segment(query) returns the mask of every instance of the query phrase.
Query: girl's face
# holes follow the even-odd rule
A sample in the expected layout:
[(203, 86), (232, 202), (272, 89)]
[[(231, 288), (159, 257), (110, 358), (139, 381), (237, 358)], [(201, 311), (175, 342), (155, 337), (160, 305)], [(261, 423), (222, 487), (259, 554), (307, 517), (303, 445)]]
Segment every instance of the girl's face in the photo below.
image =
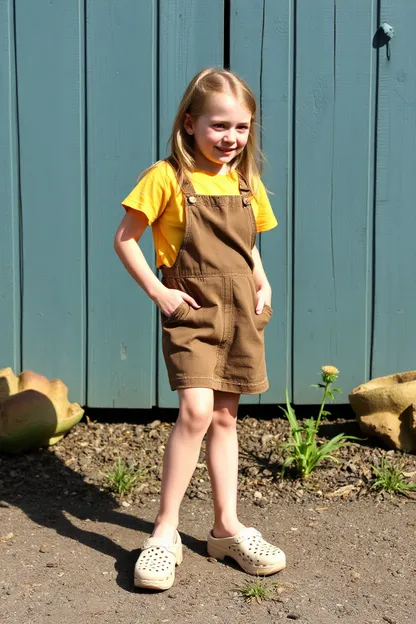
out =
[(226, 174), (229, 169), (229, 164), (236, 156), (242, 152), (248, 141), (251, 119), (251, 113), (245, 108), (231, 95), (224, 93), (215, 93), (208, 100), (203, 114), (197, 117), (192, 117), (188, 112), (185, 116), (184, 126), (189, 135), (195, 136), (195, 160), (197, 168), (219, 174)]

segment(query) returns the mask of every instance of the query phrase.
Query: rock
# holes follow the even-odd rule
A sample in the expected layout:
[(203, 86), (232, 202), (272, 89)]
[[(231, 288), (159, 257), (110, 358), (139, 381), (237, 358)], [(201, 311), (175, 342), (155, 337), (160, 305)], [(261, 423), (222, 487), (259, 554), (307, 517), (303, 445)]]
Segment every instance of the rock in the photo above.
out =
[(374, 379), (354, 389), (349, 396), (350, 403), (355, 413), (362, 432), (366, 435), (377, 436), (391, 448), (406, 451), (416, 451), (416, 371), (408, 371)]
[(50, 446), (57, 442), (76, 424), (81, 420), (84, 410), (76, 403), (68, 403), (68, 387), (60, 380), (49, 381), (46, 377), (28, 370), (16, 376), (10, 368), (0, 370), (0, 450), (9, 453), (17, 453), (41, 446)]
[(260, 498), (262, 499), (255, 499), (254, 504), (262, 508), (267, 506), (268, 502), (265, 498)]

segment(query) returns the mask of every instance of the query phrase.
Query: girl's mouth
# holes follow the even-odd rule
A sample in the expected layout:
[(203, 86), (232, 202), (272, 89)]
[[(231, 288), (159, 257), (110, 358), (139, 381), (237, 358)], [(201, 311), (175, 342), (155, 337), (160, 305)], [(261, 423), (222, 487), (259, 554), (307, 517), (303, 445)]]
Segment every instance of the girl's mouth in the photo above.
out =
[(225, 155), (232, 153), (234, 151), (234, 147), (233, 149), (225, 149), (218, 147), (216, 148)]

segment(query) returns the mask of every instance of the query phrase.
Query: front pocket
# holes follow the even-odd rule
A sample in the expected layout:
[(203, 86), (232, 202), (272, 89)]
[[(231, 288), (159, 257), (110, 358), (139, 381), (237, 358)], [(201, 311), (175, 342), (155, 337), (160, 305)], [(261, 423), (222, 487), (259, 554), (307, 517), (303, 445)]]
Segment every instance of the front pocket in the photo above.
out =
[(178, 307), (168, 316), (162, 313), (161, 314), (162, 324), (166, 326), (166, 325), (170, 325), (181, 320), (186, 317), (189, 311), (189, 305), (186, 301), (182, 300)]
[(260, 331), (264, 329), (264, 328), (269, 322), (273, 314), (273, 310), (272, 309), (268, 304), (264, 304), (263, 310), (261, 314), (259, 315), (255, 313), (255, 322), (257, 330)]

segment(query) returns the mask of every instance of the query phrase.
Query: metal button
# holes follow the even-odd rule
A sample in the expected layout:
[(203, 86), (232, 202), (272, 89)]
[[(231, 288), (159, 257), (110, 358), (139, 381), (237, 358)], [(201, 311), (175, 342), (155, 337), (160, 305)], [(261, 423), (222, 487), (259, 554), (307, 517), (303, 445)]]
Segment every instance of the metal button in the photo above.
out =
[(250, 204), (250, 200), (249, 199), (245, 197), (244, 199), (243, 197), (243, 203), (246, 207), (247, 206)]
[(189, 203), (193, 204), (197, 203), (195, 202), (197, 201), (195, 196), (189, 196), (188, 199)]

